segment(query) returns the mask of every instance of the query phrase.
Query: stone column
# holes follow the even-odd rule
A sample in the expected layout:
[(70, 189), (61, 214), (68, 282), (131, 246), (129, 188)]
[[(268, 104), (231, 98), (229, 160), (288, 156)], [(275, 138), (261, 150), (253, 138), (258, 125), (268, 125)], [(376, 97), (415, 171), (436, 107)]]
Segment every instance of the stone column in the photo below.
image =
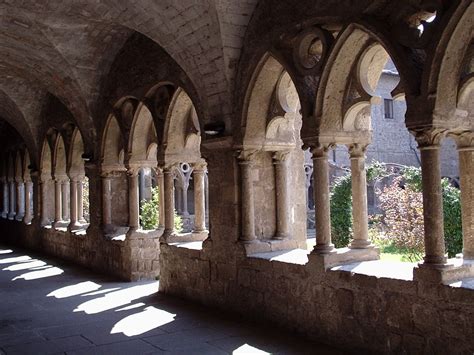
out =
[(335, 251), (334, 246), (331, 240), (331, 227), (330, 204), (329, 173), (328, 152), (336, 145), (332, 144), (319, 144), (311, 149), (313, 162), (313, 177), (314, 181), (313, 188), (313, 196), (315, 205), (316, 239), (316, 244), (314, 248), (314, 252), (320, 254), (327, 254)]
[(3, 183), (3, 205), (2, 216), (3, 218), (7, 218), (8, 217), (9, 209), (9, 195), (8, 197), (9, 191), (8, 184), (7, 180), (4, 180)]
[(15, 198), (16, 192), (15, 183), (14, 181), (10, 181), (9, 184), (9, 198), (10, 206), (9, 210), (8, 219), (12, 220), (14, 219), (16, 214), (15, 203)]
[(16, 216), (16, 220), (20, 221), (23, 220), (25, 214), (25, 210), (24, 189), (24, 184), (23, 180), (19, 179), (17, 179), (16, 184), (16, 208), (17, 212)]
[(416, 138), (420, 152), (421, 159), (424, 219), (424, 236), (425, 254), (423, 266), (435, 266), (445, 264), (447, 260), (445, 253), (443, 202), (442, 193), (440, 163), (440, 142), (444, 135), (443, 131), (433, 129), (416, 132)]
[(56, 178), (54, 182), (55, 184), (55, 209), (54, 224), (61, 222), (62, 218), (62, 200), (63, 202), (62, 195), (62, 181), (57, 178)]
[(45, 226), (49, 224), (50, 224), (49, 215), (48, 217), (47, 197), (46, 197), (48, 193), (48, 181), (43, 178), (42, 178), (40, 182), (40, 198), (41, 202), (40, 211), (40, 222), (41, 226)]
[(185, 176), (185, 181), (184, 179), (182, 189), (182, 193), (181, 200), (182, 198), (181, 209), (181, 214), (186, 217), (189, 216), (188, 205), (188, 193), (189, 185), (189, 181)]
[(245, 242), (251, 242), (256, 239), (255, 230), (254, 195), (252, 167), (253, 165), (253, 159), (255, 152), (248, 152), (242, 151), (239, 157), (239, 162), (241, 174), (241, 200), (242, 208), (241, 206), (242, 224), (242, 232), (241, 239)]
[(138, 169), (130, 168), (127, 172), (129, 184), (129, 226), (131, 230), (136, 230), (140, 227), (139, 214), (139, 188)]
[(459, 167), (461, 191), (461, 204), (462, 220), (463, 242), (463, 259), (474, 259), (474, 132), (466, 132), (457, 136), (456, 138), (458, 146), (459, 160)]
[(78, 178), (75, 176), (70, 178), (70, 219), (69, 230), (73, 230), (79, 228), (78, 219)]
[(206, 166), (207, 166), (205, 162), (201, 162), (194, 164), (193, 168), (194, 188), (194, 207), (195, 213), (194, 228), (193, 233), (200, 233), (206, 230), (205, 219), (205, 176)]
[(69, 183), (68, 179), (64, 179), (61, 183), (61, 188), (62, 208), (62, 218), (64, 221), (69, 220), (69, 192)]
[(165, 228), (164, 232), (166, 235), (170, 235), (174, 233), (174, 208), (175, 210), (174, 203), (174, 178), (173, 167), (168, 167), (163, 170), (164, 180), (164, 190), (165, 224)]
[(165, 225), (165, 218), (164, 197), (164, 176), (163, 171), (161, 168), (157, 168), (156, 172), (157, 178), (157, 182), (159, 198), (159, 202), (158, 211), (159, 221), (158, 228), (162, 229)]
[(206, 169), (205, 178), (205, 209), (206, 217), (208, 217), (209, 213), (209, 183), (208, 172)]
[(368, 219), (367, 196), (367, 186), (365, 164), (365, 152), (368, 145), (356, 143), (349, 146), (351, 165), (352, 197), (353, 230), (354, 234), (354, 238), (350, 246), (353, 249), (361, 249), (373, 247), (368, 236)]
[(33, 216), (31, 208), (32, 202), (32, 195), (33, 185), (32, 181), (28, 180), (25, 183), (25, 213), (24, 218), (23, 220), (25, 224), (30, 224), (32, 219), (33, 219)]
[(82, 224), (87, 223), (87, 222), (84, 217), (84, 209), (83, 192), (83, 188), (85, 176), (82, 176), (78, 178), (77, 187), (77, 218), (80, 224)]
[(273, 153), (273, 162), (275, 170), (275, 181), (276, 203), (276, 233), (273, 239), (284, 239), (289, 237), (290, 231), (289, 224), (290, 226), (290, 208), (288, 190), (288, 161), (289, 151), (279, 151)]
[(104, 228), (109, 228), (112, 224), (112, 195), (111, 197), (112, 190), (111, 185), (112, 187), (112, 179), (110, 173), (106, 172), (107, 173), (102, 173), (101, 177), (102, 185), (102, 221)]

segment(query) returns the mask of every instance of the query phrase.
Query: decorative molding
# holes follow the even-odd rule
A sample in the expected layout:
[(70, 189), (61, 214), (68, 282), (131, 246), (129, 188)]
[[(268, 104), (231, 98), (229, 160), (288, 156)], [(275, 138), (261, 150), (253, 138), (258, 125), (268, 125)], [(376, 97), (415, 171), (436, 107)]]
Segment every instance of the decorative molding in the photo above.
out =
[(447, 130), (442, 128), (428, 128), (430, 129), (414, 130), (409, 131), (414, 135), (416, 140), (418, 144), (419, 149), (435, 149), (439, 148), (441, 141), (446, 135)]
[(368, 144), (354, 143), (348, 145), (348, 149), (350, 154), (350, 158), (365, 158), (365, 154), (368, 146)]
[(312, 156), (313, 159), (318, 158), (327, 158), (329, 151), (335, 148), (337, 144), (333, 143), (318, 143), (318, 144), (311, 146), (310, 149)]

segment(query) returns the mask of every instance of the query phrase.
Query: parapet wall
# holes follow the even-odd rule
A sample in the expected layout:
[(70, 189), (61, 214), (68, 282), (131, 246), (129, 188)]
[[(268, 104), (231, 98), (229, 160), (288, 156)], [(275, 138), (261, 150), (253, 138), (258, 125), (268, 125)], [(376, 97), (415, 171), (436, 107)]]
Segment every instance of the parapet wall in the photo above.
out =
[(212, 252), (192, 250), (162, 244), (160, 291), (168, 294), (195, 300), (207, 305), (238, 313), (257, 320), (263, 319), (279, 326), (301, 333), (312, 339), (335, 346), (351, 349), (362, 349), (388, 353), (431, 353), (435, 354), (458, 353), (472, 353), (474, 349), (474, 290), (463, 287), (457, 287), (359, 274), (348, 271), (318, 270), (318, 265), (311, 258), (306, 266), (246, 257), (216, 261), (211, 258)]
[(158, 232), (146, 233), (135, 232), (120, 240), (110, 240), (105, 238), (101, 230), (90, 228), (86, 231), (75, 233), (49, 228), (37, 228), (33, 225), (27, 226), (21, 222), (1, 220), (0, 225), (0, 230), (5, 231), (5, 235), (0, 236), (0, 240), (9, 242), (43, 252), (84, 266), (97, 271), (109, 273), (127, 281), (150, 280), (156, 279), (159, 274), (159, 260), (160, 249)]

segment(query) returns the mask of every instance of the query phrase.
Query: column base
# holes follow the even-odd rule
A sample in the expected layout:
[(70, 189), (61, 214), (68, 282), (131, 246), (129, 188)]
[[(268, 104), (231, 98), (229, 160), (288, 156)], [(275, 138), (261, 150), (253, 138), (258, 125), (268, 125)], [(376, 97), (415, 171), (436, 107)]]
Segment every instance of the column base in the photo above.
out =
[(375, 247), (375, 246), (371, 241), (367, 240), (354, 239), (349, 246), (350, 249), (371, 249)]
[(335, 252), (323, 254), (314, 251), (308, 255), (309, 261), (314, 264), (319, 271), (324, 271), (333, 267), (341, 265), (365, 261), (371, 261), (380, 259), (380, 252), (378, 248), (374, 247), (373, 248), (359, 249), (342, 248), (338, 249), (334, 249)]
[(71, 232), (76, 231), (82, 228), (82, 225), (78, 222), (73, 222), (68, 225), (68, 231)]
[(17, 221), (22, 221), (24, 217), (24, 215), (22, 214), (18, 215), (16, 215), (15, 218)]
[(283, 240), (288, 238), (288, 235), (284, 234), (278, 234), (274, 235), (273, 239), (276, 240)]
[(319, 254), (329, 254), (336, 253), (337, 251), (334, 246), (334, 244), (330, 244), (320, 245), (316, 244), (313, 249), (312, 253)]
[(8, 213), (6, 212), (2, 212), (1, 217), (5, 219), (8, 217)]
[(8, 219), (10, 220), (14, 220), (16, 215), (17, 214), (13, 214), (9, 213), (8, 215)]

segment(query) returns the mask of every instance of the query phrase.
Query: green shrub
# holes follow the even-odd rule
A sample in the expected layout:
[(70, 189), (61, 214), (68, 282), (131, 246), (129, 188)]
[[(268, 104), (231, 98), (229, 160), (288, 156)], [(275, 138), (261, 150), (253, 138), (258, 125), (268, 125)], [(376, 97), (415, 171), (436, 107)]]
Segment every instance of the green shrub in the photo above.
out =
[[(331, 211), (332, 241), (336, 248), (347, 247), (353, 237), (352, 226), (353, 221), (352, 216), (352, 199), (351, 176), (352, 175), (348, 174), (347, 175), (337, 178), (332, 188), (330, 204)], [(366, 170), (367, 181), (369, 182), (381, 178), (387, 174), (385, 166), (383, 163), (375, 162), (368, 166)]]
[[(152, 198), (149, 200), (142, 200), (140, 211), (140, 215), (141, 225), (144, 230), (148, 230), (157, 229), (159, 222), (159, 203), (160, 205), (158, 187), (154, 187), (152, 190)], [(179, 234), (183, 229), (183, 224), (181, 216), (177, 215), (175, 210), (174, 225), (175, 229)]]

